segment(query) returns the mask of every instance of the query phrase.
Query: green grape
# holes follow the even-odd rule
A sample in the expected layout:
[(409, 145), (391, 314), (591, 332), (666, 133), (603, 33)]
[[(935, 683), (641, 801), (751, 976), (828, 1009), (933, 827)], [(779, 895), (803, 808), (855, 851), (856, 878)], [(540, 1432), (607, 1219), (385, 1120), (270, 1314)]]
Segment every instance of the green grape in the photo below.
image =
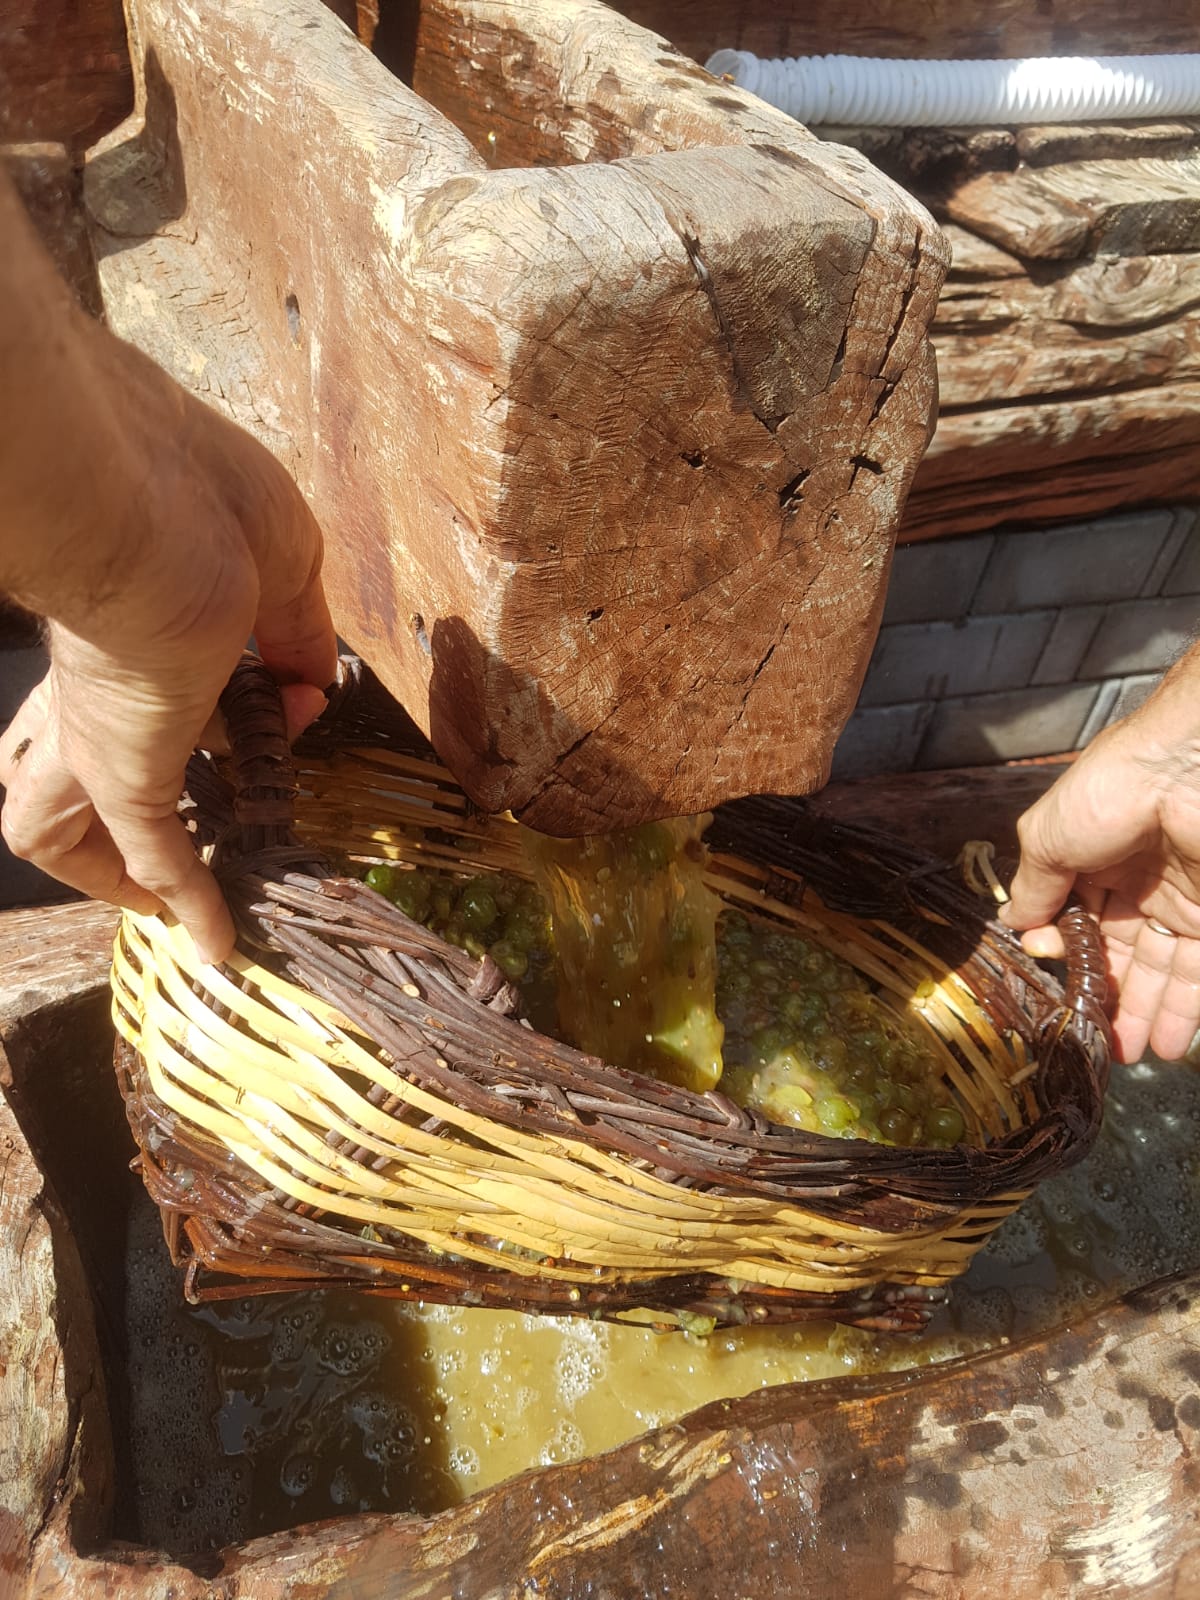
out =
[(368, 887), (390, 899), (394, 896), (396, 885), (402, 874), (396, 867), (389, 864), (379, 864), (371, 867), (367, 872), (364, 880)]
[(890, 1109), (882, 1114), (879, 1121), (881, 1133), (891, 1143), (904, 1145), (913, 1143), (915, 1127), (912, 1117), (903, 1109)]
[(842, 1133), (850, 1128), (858, 1118), (859, 1108), (855, 1103), (843, 1097), (834, 1095), (825, 1097), (817, 1101), (816, 1110), (818, 1118), (823, 1128), (830, 1132)]
[(843, 1039), (833, 1032), (826, 1030), (816, 1036), (813, 1042), (816, 1060), (818, 1065), (829, 1071), (844, 1071), (849, 1057), (848, 1047)]
[(517, 981), (526, 975), (530, 966), (528, 953), (507, 939), (499, 939), (490, 946), (490, 956), (510, 980)]
[(473, 932), (484, 933), (494, 925), (499, 915), (499, 909), (495, 897), (480, 879), (473, 879), (461, 891), (458, 898), (457, 911), (465, 926)]
[(932, 1142), (943, 1142), (950, 1145), (960, 1142), (965, 1132), (965, 1120), (958, 1108), (952, 1105), (936, 1106), (926, 1117), (926, 1130)]
[(425, 920), (428, 926), (448, 922), (454, 910), (455, 896), (451, 885), (443, 881), (435, 884), (431, 892), (430, 905)]
[(415, 921), (422, 921), (429, 908), (431, 895), (431, 886), (427, 877), (421, 872), (414, 870), (401, 875), (393, 894), (393, 898), (399, 909)]

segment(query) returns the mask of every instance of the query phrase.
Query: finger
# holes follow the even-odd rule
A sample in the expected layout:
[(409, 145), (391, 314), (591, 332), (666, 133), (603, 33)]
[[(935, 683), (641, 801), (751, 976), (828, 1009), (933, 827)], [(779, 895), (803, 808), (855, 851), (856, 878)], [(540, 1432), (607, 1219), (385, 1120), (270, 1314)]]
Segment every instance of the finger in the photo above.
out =
[(236, 934), (232, 919), (216, 880), (195, 854), (191, 839), (179, 818), (173, 815), (157, 818), (110, 820), (109, 829), (133, 879), (160, 899), (190, 933), (201, 959), (212, 964), (225, 960), (232, 951)]
[(1133, 944), (1131, 958), (1120, 982), (1117, 1007), (1113, 1019), (1113, 1034), (1119, 1057), (1124, 1062), (1139, 1061), (1147, 1049), (1153, 1024), (1169, 982), (1178, 941), (1174, 936), (1159, 931), (1144, 922)]
[(1025, 930), (1021, 937), (1021, 943), (1026, 952), (1037, 959), (1048, 960), (1063, 960), (1066, 954), (1065, 944), (1062, 936), (1055, 924), (1049, 924), (1042, 927)]
[(1126, 894), (1115, 889), (1107, 897), (1100, 921), (1101, 931), (1106, 937), (1115, 939), (1131, 947), (1135, 946), (1146, 922), (1146, 912)]
[(1200, 1026), (1200, 940), (1182, 937), (1176, 943), (1170, 977), (1161, 997), (1150, 1035), (1150, 1047), (1164, 1060), (1178, 1060), (1186, 1054)]
[(30, 763), (11, 786), (0, 819), (0, 829), (13, 854), (28, 861), (57, 880), (97, 900), (105, 901), (146, 915), (162, 910), (160, 901), (129, 877), (122, 857), (80, 785), (45, 746), (31, 745), (23, 760)]
[(284, 710), (289, 742), (293, 741), (324, 712), (328, 704), (327, 696), (309, 682), (284, 685), (280, 691)]
[(0, 788), (8, 788), (15, 783), (19, 775), (18, 770), (32, 747), (33, 741), (43, 730), (46, 718), (46, 680), (42, 679), (33, 689), (19, 707), (0, 738)]
[(320, 578), (320, 535), (313, 526), (318, 556), (302, 588), (295, 593), (295, 574), (291, 550), (284, 570), (277, 572), (275, 556), (260, 564), (260, 600), (254, 627), (255, 640), (260, 655), (280, 683), (299, 683), (325, 688), (335, 680), (337, 665), (337, 641)]
[(1007, 925), (1018, 930), (1042, 928), (1052, 923), (1074, 886), (1076, 873), (1041, 854), (1037, 846), (1023, 840), (1020, 864), (1010, 887), (1010, 901), (1000, 910), (1000, 918)]

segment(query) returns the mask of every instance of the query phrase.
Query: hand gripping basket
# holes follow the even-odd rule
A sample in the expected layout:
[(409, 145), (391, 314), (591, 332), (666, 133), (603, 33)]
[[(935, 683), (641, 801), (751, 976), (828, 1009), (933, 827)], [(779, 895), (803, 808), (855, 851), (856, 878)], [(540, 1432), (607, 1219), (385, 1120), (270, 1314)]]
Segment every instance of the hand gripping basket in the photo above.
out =
[(969, 1140), (951, 1149), (901, 1148), (807, 1134), (772, 1124), (714, 1092), (699, 1095), (624, 1071), (534, 1032), (515, 1015), (517, 997), (494, 965), (449, 946), (330, 861), (406, 859), (466, 872), (522, 869), (512, 824), (478, 815), (397, 708), (361, 682), (292, 756), (272, 680), (257, 666), (240, 668), (223, 701), (233, 749), (232, 783), (205, 757), (189, 769), (190, 814), (236, 912), (238, 953), (220, 970), (200, 964), (183, 932), (151, 917), (125, 916), (112, 969), (120, 1081), (144, 1176), (193, 1299), (334, 1283), (412, 1299), (608, 1317), (639, 1316), (669, 1327), (687, 1312), (726, 1324), (819, 1318), (898, 1330), (920, 1327), (944, 1285), (1036, 1184), (1083, 1156), (1098, 1130), (1109, 1059), (1100, 955), (1091, 921), (1074, 911), (1062, 921), (1070, 954), (1066, 994), (942, 867), (879, 835), (818, 820), (801, 801), (754, 799), (721, 808), (710, 830), (711, 885), (729, 904), (824, 942), (931, 1032)]

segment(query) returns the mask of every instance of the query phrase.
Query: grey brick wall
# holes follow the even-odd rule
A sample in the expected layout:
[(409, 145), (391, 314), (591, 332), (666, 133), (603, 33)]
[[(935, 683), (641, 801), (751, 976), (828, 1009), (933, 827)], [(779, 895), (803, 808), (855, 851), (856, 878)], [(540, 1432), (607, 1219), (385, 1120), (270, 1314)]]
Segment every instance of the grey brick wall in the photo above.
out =
[(907, 770), (973, 765), (1072, 751), (1134, 708), (1200, 628), (1200, 513), (1191, 506), (1151, 510), (1046, 530), (992, 533), (902, 547), (896, 552), (882, 627), (858, 705), (835, 752), (833, 775), (838, 779)]

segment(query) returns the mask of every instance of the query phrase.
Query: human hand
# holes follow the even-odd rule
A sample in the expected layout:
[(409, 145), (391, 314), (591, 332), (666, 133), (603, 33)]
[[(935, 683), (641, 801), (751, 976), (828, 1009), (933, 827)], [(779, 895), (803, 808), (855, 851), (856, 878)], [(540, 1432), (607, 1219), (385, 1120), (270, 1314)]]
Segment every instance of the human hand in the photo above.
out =
[[(315, 521), (284, 468), (251, 437), (188, 395), (138, 352), (98, 329), (87, 333), (85, 419), (70, 445), (91, 469), (73, 473), (94, 495), (85, 507), (59, 474), (46, 534), (52, 546), (64, 527), (86, 530), (86, 550), (78, 532), (60, 548), (56, 570), (30, 571), (18, 597), (50, 617), (51, 667), (0, 739), (0, 782), (7, 787), (1, 827), (12, 851), (88, 895), (146, 912), (168, 909), (189, 929), (203, 958), (217, 962), (233, 948), (234, 927), (218, 886), (196, 855), (176, 811), (187, 761), (194, 747), (222, 748), (223, 736), (215, 705), (252, 631), (262, 658), (280, 681), (291, 735), (318, 715), (336, 670), (336, 642), (320, 582), (321, 538)], [(42, 500), (31, 494), (23, 545), (41, 536)]]
[(1034, 955), (1056, 959), (1063, 954), (1061, 938), (1051, 921), (1073, 891), (1098, 922), (1106, 946), (1111, 994), (1115, 994), (1114, 1037), (1120, 1059), (1136, 1062), (1149, 1046), (1165, 1060), (1184, 1055), (1200, 1025), (1200, 747), (1188, 738), (1175, 739), (1176, 711), (1170, 694), (1100, 735), (1018, 824), (1022, 859), (1000, 919), (1024, 934), (1022, 943)]

